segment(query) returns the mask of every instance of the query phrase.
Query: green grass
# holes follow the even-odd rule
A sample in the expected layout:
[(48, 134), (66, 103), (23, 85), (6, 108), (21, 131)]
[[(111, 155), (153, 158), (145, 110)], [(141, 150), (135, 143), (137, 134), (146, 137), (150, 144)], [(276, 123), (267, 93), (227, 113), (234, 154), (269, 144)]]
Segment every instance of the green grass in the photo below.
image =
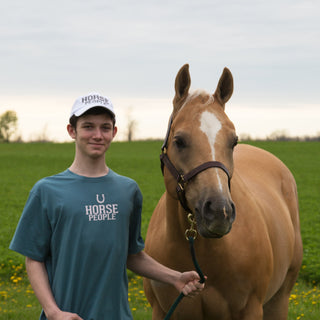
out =
[[(0, 180), (1, 184), (0, 201), (0, 319), (22, 319), (26, 320), (37, 319), (41, 309), (28, 282), (24, 267), (24, 258), (8, 249), (9, 244), (14, 232), (29, 192), (34, 183), (43, 177), (65, 170), (72, 163), (74, 152), (74, 144), (49, 144), (0, 144)], [(319, 166), (320, 152), (320, 144), (316, 142), (249, 142), (277, 155), (292, 171), (297, 181), (300, 206), (301, 229), (304, 246), (304, 253), (303, 264), (297, 284), (292, 292), (288, 319), (304, 319), (313, 320), (320, 319), (320, 291), (318, 287), (320, 280), (320, 261), (318, 257), (320, 250), (320, 201), (320, 170)], [(150, 216), (164, 189), (159, 160), (161, 141), (146, 141), (129, 143), (119, 142), (113, 144), (107, 154), (107, 163), (115, 172), (132, 177), (138, 182), (144, 197), (144, 201), (142, 225), (142, 233), (145, 237)], [(129, 298), (134, 319), (139, 320), (151, 319), (151, 309), (144, 296), (141, 278), (129, 273)]]

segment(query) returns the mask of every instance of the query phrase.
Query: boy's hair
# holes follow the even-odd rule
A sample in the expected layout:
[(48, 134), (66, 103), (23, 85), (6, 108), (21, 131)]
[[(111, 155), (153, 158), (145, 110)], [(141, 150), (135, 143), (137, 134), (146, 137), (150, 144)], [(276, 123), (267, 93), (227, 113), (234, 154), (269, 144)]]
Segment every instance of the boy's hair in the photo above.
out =
[(77, 122), (80, 117), (87, 115), (95, 115), (108, 114), (112, 120), (113, 124), (113, 128), (115, 125), (115, 119), (114, 115), (105, 108), (103, 107), (93, 107), (85, 112), (85, 113), (78, 117), (74, 115), (70, 117), (69, 121), (70, 125), (76, 129)]

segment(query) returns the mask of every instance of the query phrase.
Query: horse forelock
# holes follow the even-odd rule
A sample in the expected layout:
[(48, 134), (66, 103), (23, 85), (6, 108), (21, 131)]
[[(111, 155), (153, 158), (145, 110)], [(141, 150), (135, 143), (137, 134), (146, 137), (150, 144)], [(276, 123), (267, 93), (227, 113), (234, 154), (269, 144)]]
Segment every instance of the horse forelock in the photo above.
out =
[(191, 100), (199, 99), (203, 105), (206, 105), (214, 102), (214, 96), (211, 94), (210, 94), (204, 90), (200, 89), (198, 89), (189, 93), (182, 107), (189, 103), (190, 103)]

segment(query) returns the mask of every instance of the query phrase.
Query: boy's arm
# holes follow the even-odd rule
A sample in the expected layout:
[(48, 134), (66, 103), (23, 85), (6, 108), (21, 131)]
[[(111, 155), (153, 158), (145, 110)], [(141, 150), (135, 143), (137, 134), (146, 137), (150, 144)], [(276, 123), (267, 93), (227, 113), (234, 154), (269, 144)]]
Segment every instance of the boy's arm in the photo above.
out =
[(29, 280), (37, 298), (39, 301), (48, 319), (49, 320), (83, 320), (78, 315), (66, 312), (61, 311), (57, 305), (55, 300), (49, 283), (47, 271), (44, 263), (32, 259), (26, 256), (26, 269), (28, 274)]
[(128, 255), (127, 262), (127, 267), (132, 271), (140, 275), (151, 279), (170, 284), (176, 287), (179, 292), (183, 292), (184, 296), (196, 294), (204, 288), (204, 284), (199, 283), (200, 278), (198, 274), (194, 271), (184, 272), (182, 273), (171, 269), (159, 263), (143, 251), (142, 251), (137, 254)]

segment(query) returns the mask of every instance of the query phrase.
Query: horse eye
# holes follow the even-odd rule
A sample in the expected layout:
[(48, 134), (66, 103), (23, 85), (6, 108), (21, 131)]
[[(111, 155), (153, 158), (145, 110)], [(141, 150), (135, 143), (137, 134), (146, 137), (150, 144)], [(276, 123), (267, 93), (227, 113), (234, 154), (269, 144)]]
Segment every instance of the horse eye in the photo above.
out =
[(174, 143), (178, 149), (182, 149), (186, 147), (186, 143), (184, 139), (181, 137), (175, 137), (174, 142)]
[(234, 149), (234, 148), (238, 143), (238, 137), (235, 137), (232, 145), (232, 149)]

